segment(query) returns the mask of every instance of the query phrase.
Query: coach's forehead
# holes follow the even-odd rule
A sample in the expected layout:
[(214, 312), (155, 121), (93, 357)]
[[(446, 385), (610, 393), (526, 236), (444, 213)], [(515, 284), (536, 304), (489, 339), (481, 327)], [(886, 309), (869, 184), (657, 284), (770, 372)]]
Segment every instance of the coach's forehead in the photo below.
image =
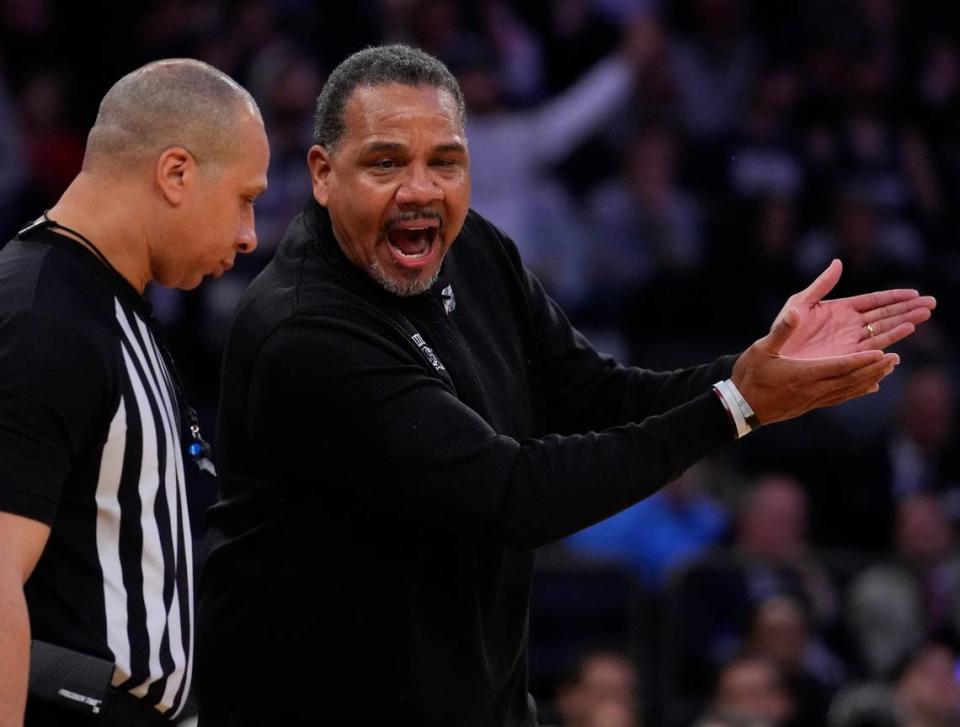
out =
[(388, 83), (358, 86), (349, 96), (344, 108), (344, 127), (345, 137), (360, 135), (365, 136), (402, 124), (415, 123), (449, 127), (452, 133), (463, 134), (457, 101), (449, 90), (439, 86), (423, 84)]

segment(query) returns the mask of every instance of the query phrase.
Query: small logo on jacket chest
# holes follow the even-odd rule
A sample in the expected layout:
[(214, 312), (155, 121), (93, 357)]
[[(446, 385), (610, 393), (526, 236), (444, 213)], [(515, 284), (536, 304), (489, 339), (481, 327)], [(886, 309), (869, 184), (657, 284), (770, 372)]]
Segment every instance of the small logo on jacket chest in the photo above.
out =
[(445, 368), (438, 358), (419, 333), (415, 333), (411, 338), (434, 368), (438, 371), (443, 371)]
[(447, 285), (441, 292), (445, 313), (450, 314), (456, 307), (456, 302), (453, 291), (452, 285)]

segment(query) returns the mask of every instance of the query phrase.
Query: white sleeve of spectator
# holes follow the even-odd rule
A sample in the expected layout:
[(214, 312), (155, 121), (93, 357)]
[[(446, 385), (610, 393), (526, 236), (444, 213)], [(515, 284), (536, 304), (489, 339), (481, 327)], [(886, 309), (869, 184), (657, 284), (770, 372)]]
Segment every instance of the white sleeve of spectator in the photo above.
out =
[(627, 98), (632, 87), (633, 76), (628, 63), (618, 55), (602, 61), (586, 72), (576, 83), (563, 93), (540, 107), (532, 117), (533, 121), (529, 138), (529, 149), (539, 162), (554, 162), (559, 160), (575, 146), (585, 139), (613, 114)]

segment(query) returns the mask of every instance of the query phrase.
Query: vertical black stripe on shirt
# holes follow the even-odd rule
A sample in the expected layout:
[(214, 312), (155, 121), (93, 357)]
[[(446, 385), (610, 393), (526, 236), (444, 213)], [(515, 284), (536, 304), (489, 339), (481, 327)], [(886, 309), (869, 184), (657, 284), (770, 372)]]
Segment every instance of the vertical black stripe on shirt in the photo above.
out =
[[(151, 706), (158, 705), (165, 692), (169, 675), (175, 671), (176, 665), (170, 647), (169, 614), (172, 606), (177, 569), (174, 553), (180, 548), (174, 543), (173, 536), (180, 537), (179, 522), (175, 533), (171, 531), (171, 518), (177, 515), (178, 474), (176, 464), (176, 448), (180, 445), (178, 433), (174, 429), (172, 401), (164, 372), (158, 369), (155, 351), (149, 331), (145, 341), (138, 323), (133, 322), (131, 327), (144, 356), (147, 369), (144, 373), (149, 376), (156, 391), (154, 415), (157, 426), (158, 480), (154, 511), (164, 563), (162, 600), (166, 617), (160, 644), (153, 647), (159, 649), (158, 656), (163, 675), (151, 682), (142, 700)], [(174, 479), (174, 502), (168, 502), (166, 482), (169, 473)], [(148, 390), (153, 400), (153, 389), (148, 385)]]
[[(177, 710), (183, 702), (188, 685), (190, 674), (192, 655), (192, 628), (193, 624), (190, 616), (191, 602), (190, 585), (188, 581), (188, 571), (185, 558), (192, 558), (192, 553), (186, 552), (186, 538), (182, 535), (178, 541), (178, 557), (185, 567), (179, 569), (177, 575), (179, 599), (179, 606), (181, 618), (181, 634), (184, 644), (184, 652), (187, 658), (186, 665), (186, 673), (176, 694), (173, 711)], [(189, 519), (186, 515), (187, 504), (184, 498), (180, 496), (178, 491), (177, 506), (179, 528), (188, 527)]]
[[(128, 376), (121, 388), (126, 409), (127, 441), (117, 497), (120, 505), (119, 546), (123, 584), (126, 590), (127, 604), (113, 604), (113, 608), (125, 608), (127, 613), (127, 634), (130, 656), (130, 677), (118, 686), (122, 689), (129, 689), (142, 682), (148, 671), (149, 647), (146, 625), (146, 610), (143, 601), (143, 577), (140, 566), (140, 556), (143, 546), (143, 535), (140, 525), (141, 508), (139, 484), (143, 455), (140, 413), (133, 384), (128, 378), (135, 372), (128, 371)], [(137, 555), (131, 560), (131, 554)]]
[[(142, 699), (154, 707), (163, 695), (163, 684), (158, 692), (154, 686), (156, 680), (163, 674), (173, 670), (175, 666), (169, 650), (169, 642), (165, 642), (169, 619), (168, 603), (172, 598), (173, 547), (169, 524), (170, 514), (162, 509), (166, 499), (165, 475), (168, 464), (166, 450), (167, 434), (161, 411), (166, 409), (159, 390), (162, 385), (154, 376), (147, 348), (141, 335), (137, 321), (133, 316), (128, 314), (126, 320), (130, 332), (124, 336), (123, 343), (136, 377), (141, 384), (154, 428), (154, 440), (157, 463), (157, 479), (144, 485), (154, 488), (154, 508), (151, 514), (156, 527), (159, 544), (159, 557), (162, 561), (161, 590), (160, 594), (145, 594), (143, 598), (162, 599), (159, 604), (151, 602), (151, 607), (144, 610), (144, 630), (147, 635), (148, 650), (146, 660), (143, 665), (145, 672), (139, 681), (130, 680), (132, 687), (140, 686), (145, 682), (150, 682)], [(151, 636), (149, 617), (150, 608), (161, 610), (163, 624), (156, 624), (158, 630)], [(161, 673), (154, 673), (150, 661), (154, 656)], [(147, 541), (144, 537), (141, 559), (147, 548)], [(170, 590), (170, 600), (165, 596)], [(168, 535), (164, 543), (164, 531)]]
[[(160, 664), (162, 674), (155, 675), (144, 697), (146, 701), (167, 706), (172, 714), (178, 711), (181, 705), (176, 695), (183, 694), (189, 683), (192, 656), (189, 640), (192, 629), (190, 611), (192, 592), (189, 574), (191, 566), (192, 549), (187, 545), (190, 539), (185, 511), (179, 504), (183, 494), (183, 477), (178, 393), (171, 378), (169, 364), (159, 351), (154, 332), (147, 322), (138, 319), (131, 323), (127, 320), (134, 345), (141, 354), (151, 388), (151, 399), (155, 401), (161, 416), (164, 436), (158, 444), (165, 466), (159, 477), (156, 519), (159, 538), (166, 532), (170, 535), (161, 542), (161, 556), (163, 560), (164, 622), (154, 652)], [(172, 647), (173, 625), (177, 627), (176, 657)], [(175, 675), (177, 680), (170, 688), (169, 679)], [(170, 480), (171, 493), (167, 492), (167, 476)], [(172, 604), (175, 592), (178, 604)], [(184, 603), (188, 610), (183, 614)]]
[[(155, 644), (151, 639), (149, 627), (149, 609), (144, 599), (156, 597), (143, 592), (145, 577), (141, 565), (147, 546), (147, 541), (140, 522), (141, 509), (136, 525), (140, 533), (140, 549), (129, 557), (131, 571), (136, 567), (140, 587), (139, 600), (143, 607), (139, 625), (128, 623), (128, 628), (131, 632), (131, 677), (125, 684), (129, 690), (161, 675), (151, 672), (151, 658), (155, 653), (158, 665), (162, 666), (161, 651), (162, 634), (166, 627), (166, 610), (161, 606), (164, 616), (164, 627), (160, 629)], [(155, 433), (153, 442), (157, 464), (157, 480), (143, 485), (155, 488), (154, 510), (150, 515), (155, 521), (161, 539), (159, 556), (163, 562), (162, 584), (160, 598), (167, 582), (173, 551), (164, 548), (160, 534), (164, 517), (156, 517), (156, 504), (165, 488), (161, 485), (165, 459), (165, 432), (159, 409), (162, 403), (157, 400), (151, 385), (150, 373), (143, 368), (132, 345), (124, 337), (123, 344), (133, 370), (128, 373), (140, 383), (148, 411), (144, 414), (150, 417)], [(142, 626), (136, 630), (141, 634), (142, 648), (139, 661), (135, 657), (135, 644), (132, 633), (135, 626)], [(143, 452), (148, 450), (144, 425), (141, 421), (141, 436), (144, 445)], [(139, 504), (142, 509), (144, 491), (139, 491)], [(133, 597), (128, 592), (128, 600)], [(157, 606), (151, 603), (153, 609)]]
[[(167, 714), (175, 715), (182, 705), (192, 677), (192, 637), (193, 623), (191, 610), (193, 594), (190, 576), (193, 554), (192, 548), (187, 549), (187, 543), (191, 541), (189, 530), (190, 526), (182, 457), (183, 447), (181, 442), (180, 448), (174, 452), (174, 461), (170, 463), (176, 475), (176, 519), (178, 530), (176, 542), (178, 566), (176, 576), (182, 647), (185, 659), (184, 674), (173, 700), (173, 705)], [(160, 362), (164, 375), (169, 399), (175, 409), (177, 432), (182, 432), (181, 416), (183, 403), (179, 399), (179, 390), (172, 378), (171, 363), (160, 351), (155, 340), (151, 340), (156, 361)]]

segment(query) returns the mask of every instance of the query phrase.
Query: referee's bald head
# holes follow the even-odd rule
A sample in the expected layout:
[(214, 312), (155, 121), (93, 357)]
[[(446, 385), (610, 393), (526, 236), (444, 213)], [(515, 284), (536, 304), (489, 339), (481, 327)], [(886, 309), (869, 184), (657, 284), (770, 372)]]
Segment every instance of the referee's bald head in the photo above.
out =
[(142, 162), (153, 162), (163, 151), (172, 147), (182, 147), (191, 153), (200, 167), (209, 164), (217, 166), (238, 156), (244, 150), (237, 148), (235, 132), (238, 124), (249, 117), (260, 118), (260, 113), (251, 95), (228, 75), (204, 62), (192, 59), (166, 59), (147, 64), (123, 77), (111, 87), (102, 100), (95, 123), (89, 134), (83, 168), (84, 172), (93, 173), (106, 169), (112, 173), (125, 168), (137, 167)]

